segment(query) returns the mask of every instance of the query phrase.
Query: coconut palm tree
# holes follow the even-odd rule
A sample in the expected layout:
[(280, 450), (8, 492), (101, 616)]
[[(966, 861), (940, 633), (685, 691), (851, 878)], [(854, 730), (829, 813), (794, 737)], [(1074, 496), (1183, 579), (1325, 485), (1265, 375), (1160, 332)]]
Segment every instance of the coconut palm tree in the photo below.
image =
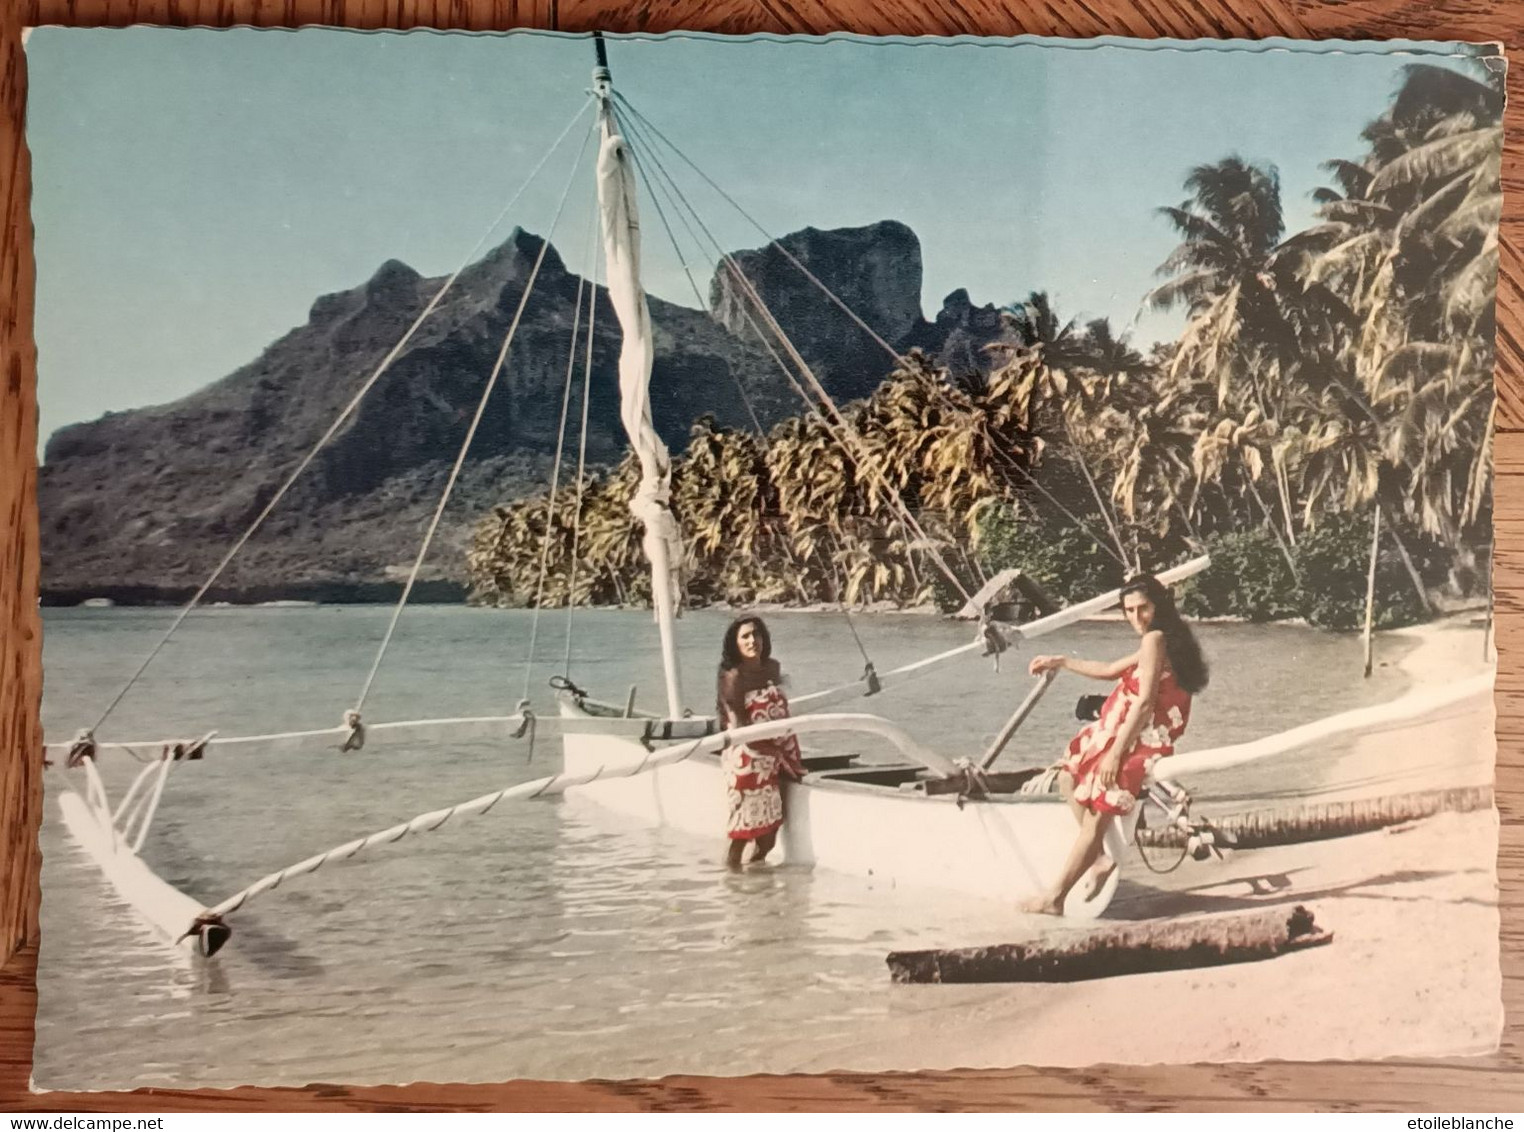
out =
[[(1297, 316), (1298, 296), (1288, 293), (1285, 283), (1289, 267), (1277, 257), (1284, 226), (1278, 171), (1272, 166), (1256, 166), (1235, 155), (1191, 170), (1183, 183), (1192, 196), (1179, 205), (1159, 209), (1182, 239), (1157, 272), (1167, 280), (1144, 297), (1158, 311), (1184, 307), (1189, 318), (1172, 357), (1172, 375), (1214, 381), (1220, 407), (1241, 415), (1244, 408), (1229, 406), (1242, 401), (1256, 408), (1263, 423), (1275, 423), (1277, 402), (1304, 357), (1304, 329)], [(1280, 504), (1281, 540), (1294, 544), (1296, 538), (1289, 473), (1279, 455), (1272, 452), (1271, 467)]]
[(1389, 110), (1364, 131), (1370, 150), (1362, 162), (1329, 163), (1340, 188), (1319, 191), (1323, 224), (1305, 234), (1300, 242), (1311, 251), (1305, 275), (1337, 291), (1357, 317), (1358, 333), (1347, 344), (1356, 395), (1349, 397), (1379, 424), (1386, 465), (1379, 493), (1384, 510), (1402, 513), (1465, 556), (1466, 534), (1484, 512), (1491, 467), (1492, 371), (1501, 185), (1501, 79), (1491, 70), (1475, 75), (1423, 64), (1410, 66)]
[(1128, 558), (1115, 515), (1098, 485), (1092, 427), (1094, 412), (1143, 371), (1142, 358), (1112, 333), (1108, 320), (1096, 320), (1081, 330), (1075, 320), (1061, 321), (1044, 292), (1032, 292), (1024, 302), (1005, 308), (1007, 340), (991, 347), (1009, 358), (991, 374), (991, 382), (1006, 390), (1014, 408), (1013, 423), (1032, 438), (1062, 442), (1062, 451), (1074, 464), (1086, 484), (1120, 559)]

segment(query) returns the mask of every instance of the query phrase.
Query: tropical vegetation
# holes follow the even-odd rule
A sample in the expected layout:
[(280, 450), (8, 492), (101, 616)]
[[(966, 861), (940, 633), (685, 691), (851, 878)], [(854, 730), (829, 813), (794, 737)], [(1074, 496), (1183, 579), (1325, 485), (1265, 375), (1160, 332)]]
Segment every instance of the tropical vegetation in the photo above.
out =
[[(1318, 224), (1287, 235), (1277, 170), (1232, 156), (1188, 171), (1183, 202), (1157, 210), (1179, 239), (1146, 303), (1185, 314), (1179, 339), (1140, 353), (1103, 318), (1083, 323), (1062, 318), (1042, 291), (1010, 305), (985, 370), (949, 373), (917, 353), (905, 358), (871, 397), (841, 410), (855, 443), (816, 408), (780, 423), (763, 437), (700, 420), (674, 463), (672, 503), (687, 542), (686, 592), (693, 603), (822, 602), (956, 605), (999, 568), (1016, 565), (1062, 600), (1099, 590), (1141, 567), (1157, 568), (1210, 549), (1215, 567), (1189, 587), (1191, 611), (1265, 619), (1301, 615), (1331, 627), (1351, 627), (1362, 604), (1373, 522), (1380, 516), (1379, 589), (1383, 624), (1423, 617), (1436, 590), (1472, 593), (1485, 586), (1491, 534), (1491, 438), (1503, 90), (1500, 74), (1412, 64), (1385, 112), (1364, 130), (1365, 155), (1325, 163), (1331, 186), (1317, 191)], [(649, 599), (637, 525), (626, 507), (639, 475), (632, 458), (558, 492), (501, 506), (478, 525), (468, 561), (475, 600), (500, 604), (637, 603)]]

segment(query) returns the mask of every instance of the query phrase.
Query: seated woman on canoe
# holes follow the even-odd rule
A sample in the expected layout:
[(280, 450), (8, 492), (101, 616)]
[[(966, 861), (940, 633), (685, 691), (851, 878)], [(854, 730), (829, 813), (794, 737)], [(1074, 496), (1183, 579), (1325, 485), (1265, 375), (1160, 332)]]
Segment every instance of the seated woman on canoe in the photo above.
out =
[[(729, 804), (726, 861), (731, 868), (740, 868), (748, 842), (754, 846), (751, 862), (761, 862), (774, 847), (784, 816), (779, 774), (786, 773), (797, 779), (802, 776), (803, 766), (797, 739), (792, 735), (725, 747), (721, 757)], [(722, 727), (727, 729), (789, 717), (788, 701), (781, 687), (783, 680), (779, 663), (771, 655), (770, 635), (762, 619), (753, 616), (739, 618), (730, 625), (724, 637), (718, 682), (717, 713)]]
[(1124, 615), (1141, 638), (1139, 650), (1115, 661), (1101, 662), (1051, 655), (1034, 657), (1029, 667), (1033, 675), (1061, 669), (1098, 680), (1117, 680), (1097, 719), (1073, 738), (1061, 763), (1060, 783), (1080, 822), (1080, 833), (1053, 888), (1025, 903), (1022, 910), (1062, 916), (1067, 895), (1088, 871), (1085, 900), (1098, 893), (1117, 865), (1104, 851), (1104, 836), (1113, 819), (1131, 812), (1142, 791), (1145, 775), (1156, 760), (1170, 755), (1189, 722), (1192, 697), (1208, 684), (1208, 666), (1189, 627), (1182, 621), (1169, 590), (1150, 574), (1130, 579), (1120, 592)]

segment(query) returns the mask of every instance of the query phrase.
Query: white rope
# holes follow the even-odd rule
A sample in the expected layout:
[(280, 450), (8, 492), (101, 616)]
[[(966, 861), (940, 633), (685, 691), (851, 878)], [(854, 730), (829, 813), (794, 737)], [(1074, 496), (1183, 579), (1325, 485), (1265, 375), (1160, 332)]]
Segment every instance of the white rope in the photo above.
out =
[(759, 222), (701, 169), (636, 108), (621, 92), (615, 91), (614, 98), (648, 129), (743, 217), (792, 265), (866, 333), (897, 363), (903, 364), (907, 359), (884, 339), (845, 302), (817, 277)]
[[(142, 807), (142, 811), (138, 816), (136, 837), (132, 840), (131, 851), (135, 854), (140, 851), (149, 831), (167, 783), (167, 779), (175, 761), (167, 750), (163, 756), (161, 767), (153, 790)], [(124, 842), (129, 838), (129, 827), (124, 824), (122, 832)]]
[(863, 446), (862, 440), (834, 403), (825, 389), (732, 256), (725, 254), (724, 259), (731, 276), (744, 290), (786, 352), (795, 363), (828, 414), (828, 426), (834, 422), (837, 442), (850, 450), (858, 467), (866, 471), (879, 482), (891, 507), (908, 529), (921, 543), (924, 550), (966, 602), (971, 596), (901, 497), (897, 488), (890, 482)]
[(139, 791), (149, 776), (155, 773), (159, 768), (157, 762), (151, 762), (141, 768), (131, 783), (128, 790), (112, 815), (112, 821), (114, 825), (120, 825), (124, 816), (128, 812), (128, 808), (137, 796)]
[[(759, 222), (618, 91), (614, 96), (644, 127), (648, 129), (745, 219), (793, 266), (821, 291), (898, 364), (905, 364), (907, 359), (867, 324), (852, 308), (817, 277)], [(1018, 472), (1066, 517), (1075, 524), (1102, 549), (1126, 569), (1131, 567), (1126, 559), (1060, 502), (1024, 468), (1002, 451), (1008, 465)], [(1111, 518), (1102, 505), (1102, 516), (1110, 527)], [(1071, 437), (1069, 446), (1075, 447)]]
[(177, 616), (161, 638), (101, 714), (90, 731), (99, 729), (166, 645), (188, 615), (197, 606), (233, 559), (263, 523), (320, 451), (332, 438), (398, 356), (404, 347), (474, 259), (478, 252), (595, 100), (589, 98), (534, 167), (487, 230), (482, 235), (399, 340), (386, 355), (318, 441), (307, 453)]
[[(681, 193), (653, 148), (650, 156), (662, 181), (654, 181), (649, 175), (639, 152), (632, 147), (631, 151), (637, 169), (646, 187), (700, 309), (713, 316), (713, 311), (707, 298), (702, 293), (662, 206), (660, 188), (664, 188), (673, 202), (676, 215), (702, 254), (702, 243), (683, 211)], [(730, 376), (747, 412), (759, 441), (766, 444), (766, 433), (738, 372), (731, 368)], [(873, 663), (855, 627), (850, 610), (843, 599), (838, 605), (866, 666), (871, 667)], [(783, 363), (747, 311), (742, 310), (754, 332), (777, 364), (787, 373)], [(803, 571), (803, 567), (785, 535), (781, 545), (795, 570)], [(801, 598), (808, 598), (801, 582)]]
[(658, 752), (648, 750), (639, 760), (602, 765), (590, 773), (552, 775), (486, 794), (451, 807), (431, 811), (368, 836), (356, 839), (267, 875), (207, 911), (201, 919), (216, 919), (235, 911), (253, 897), (277, 887), (287, 879), (314, 872), (333, 860), (346, 860), (376, 846), (393, 843), (411, 834), (435, 831), (454, 818), (486, 813), (502, 801), (548, 797), (594, 781), (630, 777), (684, 760), (702, 752), (717, 750), (725, 746), (800, 732), (865, 732), (883, 737), (907, 755), (931, 769), (947, 773), (956, 768), (952, 762), (920, 747), (902, 729), (876, 716), (861, 714), (842, 714), (764, 721), (693, 739)]
[[(551, 480), (548, 491), (539, 567), (526, 660), (521, 700), (527, 703), (529, 699), (542, 608), (556, 513), (556, 502), (563, 459), (566, 428), (579, 342), (578, 336), (581, 326), (582, 300), (587, 280), (579, 275), (574, 305), (574, 315), (561, 401)], [(595, 229), (597, 210), (595, 201), (589, 226), (590, 233)]]
[[(827, 415), (821, 418), (837, 443), (848, 451), (858, 468), (876, 480), (884, 491), (887, 502), (947, 579), (967, 602), (970, 595), (885, 475), (867, 452), (852, 426), (842, 415), (832, 399), (733, 257), (727, 253), (680, 191), (674, 190), (676, 196), (690, 212), (736, 283), (753, 305), (807, 383)], [(791, 371), (779, 361), (783, 373), (795, 391), (808, 406), (812, 400)], [(761, 342), (772, 352), (765, 336), (748, 315), (748, 321)], [(652, 160), (660, 167), (660, 158), (653, 151)], [(626, 138), (634, 138), (636, 131), (630, 129)]]
[(592, 262), (592, 271), (587, 328), (587, 336), (580, 411), (580, 424), (571, 556), (569, 569), (566, 614), (565, 639), (562, 674), (569, 677), (572, 648), (572, 638), (578, 558), (580, 551), (580, 531), (584, 489), (591, 380), (595, 337), (599, 271), (602, 264), (602, 257), (597, 255), (593, 247), (597, 229), (595, 222), (588, 237), (588, 255)]
[(284, 869), (269, 874), (209, 910), (209, 916), (219, 917), (232, 913), (253, 897), (277, 887), (287, 879), (316, 871), (331, 861), (350, 859), (375, 846), (393, 843), (413, 833), (433, 832), (456, 817), (484, 814), (502, 801), (550, 796), (601, 778), (610, 779), (631, 776), (688, 758), (698, 750), (700, 740), (659, 753), (651, 752), (638, 762), (609, 769), (604, 765), (592, 773), (577, 775), (554, 775), (490, 793), (451, 807), (422, 814), (408, 821), (310, 857)]
[(400, 598), (394, 609), (382, 643), (353, 709), (357, 715), (361, 712), (394, 634), (399, 620), (431, 544), (473, 441), (491, 395), (505, 366), (509, 351), (557, 227), (592, 135), (590, 131), (585, 137), (559, 202), (548, 233), (543, 238), (532, 268), (524, 286), (518, 305), (426, 533), (418, 552)]
[(103, 833), (111, 839), (111, 844), (115, 846), (117, 841), (108, 797), (93, 758), (86, 758), (82, 764), (86, 780), (85, 800)]
[[(1058, 612), (1012, 628), (1019, 639), (1031, 640), (1066, 627), (1086, 617), (1115, 606), (1120, 602), (1120, 590), (1113, 590), (1088, 600), (1071, 605)], [(884, 687), (941, 663), (986, 647), (982, 636), (973, 642), (893, 669), (879, 677)], [(1173, 585), (1205, 570), (1210, 564), (1210, 556), (1203, 556), (1158, 573), (1157, 578), (1163, 585)], [(817, 705), (843, 696), (862, 687), (862, 681), (858, 680), (791, 699), (791, 706), (797, 707), (807, 704)]]
[[(985, 642), (981, 639), (898, 667), (879, 675), (881, 686), (886, 688), (906, 677), (913, 675), (936, 665), (985, 647)], [(860, 678), (851, 682), (791, 699), (791, 706), (798, 707), (807, 704), (818, 704), (842, 697), (849, 693), (860, 692), (864, 683)]]

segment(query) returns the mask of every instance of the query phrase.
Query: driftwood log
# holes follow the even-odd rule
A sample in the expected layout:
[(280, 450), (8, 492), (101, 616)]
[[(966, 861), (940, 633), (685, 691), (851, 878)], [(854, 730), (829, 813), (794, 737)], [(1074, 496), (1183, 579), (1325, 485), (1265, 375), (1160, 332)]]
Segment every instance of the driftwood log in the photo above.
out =
[(1333, 933), (1320, 930), (1311, 911), (1301, 905), (1242, 914), (1118, 925), (1091, 931), (1072, 931), (1035, 941), (978, 947), (891, 952), (886, 959), (895, 983), (1065, 982), (1256, 961), (1331, 942)]
[[(1263, 810), (1210, 819), (1211, 828), (1232, 838), (1229, 844), (1219, 838), (1219, 845), (1248, 849), (1350, 836), (1419, 820), (1447, 812), (1466, 813), (1493, 807), (1493, 790), (1489, 785), (1424, 791), (1400, 795)], [(1170, 827), (1166, 829), (1138, 829), (1137, 840), (1145, 846), (1176, 847), (1183, 845), (1188, 834)]]

